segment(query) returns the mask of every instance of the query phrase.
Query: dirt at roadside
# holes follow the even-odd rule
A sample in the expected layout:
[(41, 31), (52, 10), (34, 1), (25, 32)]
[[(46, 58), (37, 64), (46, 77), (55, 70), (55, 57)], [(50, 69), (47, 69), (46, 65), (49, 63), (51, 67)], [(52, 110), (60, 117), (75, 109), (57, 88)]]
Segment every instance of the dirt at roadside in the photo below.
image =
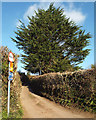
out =
[(79, 112), (72, 110), (68, 109), (61, 106), (60, 105), (53, 102), (43, 97), (41, 97), (30, 92), (28, 88), (26, 87), (28, 86), (22, 86), (21, 99), (22, 106), (24, 111), (24, 115), (23, 118), (94, 118), (94, 115), (90, 113), (86, 112), (82, 112), (78, 111)]

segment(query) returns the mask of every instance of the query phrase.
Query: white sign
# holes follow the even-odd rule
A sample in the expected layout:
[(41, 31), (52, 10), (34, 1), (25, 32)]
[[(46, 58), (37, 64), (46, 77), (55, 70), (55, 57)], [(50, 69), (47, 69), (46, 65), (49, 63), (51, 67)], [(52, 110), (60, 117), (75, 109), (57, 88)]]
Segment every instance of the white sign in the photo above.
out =
[(9, 52), (8, 58), (10, 62), (14, 62), (14, 56), (12, 52)]

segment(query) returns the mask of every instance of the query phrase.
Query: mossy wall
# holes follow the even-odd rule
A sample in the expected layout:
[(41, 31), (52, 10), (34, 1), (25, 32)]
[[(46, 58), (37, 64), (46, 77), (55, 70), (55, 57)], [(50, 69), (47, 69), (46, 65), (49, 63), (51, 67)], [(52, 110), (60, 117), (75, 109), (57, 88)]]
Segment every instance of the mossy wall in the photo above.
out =
[(93, 69), (89, 69), (91, 70), (82, 70), (74, 72), (58, 73), (51, 73), (38, 76), (37, 76), (30, 78), (30, 81), (31, 87), (34, 93), (44, 96), (50, 99), (51, 100), (56, 101), (54, 102), (59, 103), (64, 106), (71, 106), (75, 107), (88, 111), (95, 113), (96, 113), (96, 80), (96, 71)]

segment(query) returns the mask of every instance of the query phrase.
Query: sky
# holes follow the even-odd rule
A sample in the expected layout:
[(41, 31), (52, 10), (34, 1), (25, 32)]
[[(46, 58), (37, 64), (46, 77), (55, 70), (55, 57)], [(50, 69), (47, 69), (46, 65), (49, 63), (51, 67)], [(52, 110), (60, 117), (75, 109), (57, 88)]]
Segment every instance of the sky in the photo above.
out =
[[(15, 38), (15, 34), (14, 31), (17, 31), (17, 27), (21, 26), (19, 20), (23, 21), (26, 24), (28, 24), (28, 21), (27, 16), (31, 16), (35, 15), (34, 10), (37, 11), (38, 9), (39, 8), (48, 9), (50, 2), (2, 2), (2, 36), (2, 44), (3, 46), (7, 46), (13, 53), (21, 55), (21, 54), (23, 51), (18, 50), (15, 43), (12, 41), (10, 37)], [(90, 44), (87, 48), (91, 49), (90, 53), (86, 58), (82, 64), (79, 65), (85, 69), (89, 69), (92, 63), (93, 65), (94, 63), (94, 2), (54, 2), (54, 6), (57, 8), (59, 7), (64, 8), (64, 14), (77, 24), (77, 25), (82, 26), (81, 30), (85, 30), (85, 33), (91, 32), (89, 33), (93, 36), (92, 37), (90, 40)], [(25, 70), (21, 67), (25, 66), (20, 62), (20, 58), (19, 57), (18, 64), (18, 69), (16, 70), (22, 70), (20, 71), (25, 72)]]

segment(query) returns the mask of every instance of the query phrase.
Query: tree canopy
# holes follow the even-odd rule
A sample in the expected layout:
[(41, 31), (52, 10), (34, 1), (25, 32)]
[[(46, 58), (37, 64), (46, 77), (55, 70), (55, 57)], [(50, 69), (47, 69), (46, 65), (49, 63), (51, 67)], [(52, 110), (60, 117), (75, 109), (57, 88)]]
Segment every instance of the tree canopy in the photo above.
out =
[(52, 2), (47, 10), (42, 9), (38, 9), (38, 12), (34, 12), (36, 13), (35, 16), (29, 17), (28, 16), (29, 22), (29, 23), (30, 24), (26, 25), (21, 21), (19, 21), (23, 24), (21, 26), (17, 28), (17, 31), (15, 31), (16, 36), (15, 38), (11, 38), (16, 44), (18, 48), (23, 50), (24, 52), (24, 54), (22, 54), (22, 61), (25, 65), (25, 69), (33, 73), (40, 72), (40, 70), (43, 75), (43, 73), (54, 72), (61, 72), (78, 69), (78, 64), (82, 63), (83, 61), (89, 53), (91, 51), (85, 47), (89, 45), (89, 38), (91, 38), (90, 32), (85, 34), (85, 30), (83, 30), (82, 31), (81, 26), (76, 25), (74, 22), (69, 20), (64, 14), (64, 10), (59, 7), (60, 8), (55, 8)]

